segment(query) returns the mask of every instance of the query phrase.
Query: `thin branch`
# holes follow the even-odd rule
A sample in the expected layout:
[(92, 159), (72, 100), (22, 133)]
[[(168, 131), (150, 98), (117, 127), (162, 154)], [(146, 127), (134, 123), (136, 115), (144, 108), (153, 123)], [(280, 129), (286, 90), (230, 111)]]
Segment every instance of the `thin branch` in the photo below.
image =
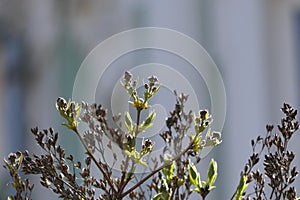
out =
[[(132, 176), (133, 172), (132, 172), (134, 168), (134, 164), (136, 163), (132, 162), (132, 165), (129, 173), (127, 174), (129, 175), (126, 180), (126, 171), (124, 172), (123, 173), (121, 180), (121, 185), (120, 185), (121, 187), (119, 192), (120, 192), (121, 195), (124, 190), (126, 186), (129, 182), (131, 179), (130, 177)], [(142, 110), (138, 109), (137, 110), (137, 118), (136, 123), (135, 138), (138, 134), (140, 121), (140, 115)], [(125, 167), (129, 165), (129, 158), (127, 155), (126, 160), (126, 165)]]
[(100, 170), (103, 175), (105, 179), (108, 183), (112, 189), (115, 194), (116, 192), (116, 191), (112, 182), (110, 178), (105, 172), (105, 171), (93, 155), (88, 147), (85, 143), (83, 139), (77, 129), (78, 128), (76, 128), (72, 130), (76, 133), (84, 147), (87, 152), (87, 154), (91, 157), (93, 161), (96, 165), (99, 170)]
[(141, 110), (137, 109), (137, 118), (136, 125), (135, 136), (139, 135), (138, 134), (139, 129), (140, 119)]
[(166, 163), (161, 166), (155, 170), (153, 171), (141, 180), (136, 184), (121, 195), (121, 198), (125, 197), (127, 195), (133, 191), (142, 184), (154, 175), (167, 166), (169, 166), (171, 163), (172, 162), (177, 160), (181, 158), (181, 156), (185, 154), (190, 148), (191, 150), (192, 144), (192, 142), (188, 147), (174, 158), (168, 163)]

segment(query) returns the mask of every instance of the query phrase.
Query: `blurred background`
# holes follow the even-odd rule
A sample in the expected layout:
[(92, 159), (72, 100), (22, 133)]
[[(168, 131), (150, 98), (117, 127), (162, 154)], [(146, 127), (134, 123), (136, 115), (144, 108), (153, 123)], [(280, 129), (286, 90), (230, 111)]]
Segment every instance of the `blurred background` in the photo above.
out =
[[(198, 0), (182, 1), (178, 0), (166, 1), (117, 1), (88, 1), (70, 0), (62, 1), (30, 0), (24, 1), (0, 0), (0, 159), (5, 158), (10, 151), (29, 149), (33, 151), (36, 147), (29, 129), (38, 125), (41, 129), (52, 127), (67, 132), (58, 125), (62, 122), (55, 109), (55, 102), (58, 96), (72, 98), (72, 89), (76, 74), (83, 60), (96, 45), (113, 35), (126, 30), (139, 27), (159, 27), (173, 29), (189, 36), (201, 44), (208, 52), (220, 70), (225, 86), (227, 98), (227, 112), (223, 135), (223, 143), (210, 154), (215, 157), (219, 166), (219, 174), (216, 185), (217, 187), (207, 199), (229, 199), (238, 183), (239, 174), (251, 153), (250, 140), (265, 132), (265, 124), (278, 124), (281, 116), (280, 108), (284, 102), (288, 102), (296, 108), (300, 109), (300, 1), (296, 0), (241, 0)], [(7, 171), (0, 169), (0, 199), (4, 199), (10, 191), (4, 186), (10, 181)], [(33, 199), (55, 199), (56, 197), (43, 188), (35, 189)], [(62, 132), (62, 139), (68, 151), (76, 149), (76, 139)], [(300, 138), (299, 132), (294, 138), (291, 144), (295, 152), (300, 152), (299, 142)], [(135, 55), (139, 61), (133, 65), (147, 63), (147, 50), (141, 56)], [(168, 62), (172, 57), (167, 56), (155, 62)], [(300, 166), (299, 154), (294, 163)], [(119, 77), (125, 69), (116, 71)], [(300, 193), (299, 180), (295, 186)], [(205, 102), (209, 101), (209, 94), (206, 98)]]

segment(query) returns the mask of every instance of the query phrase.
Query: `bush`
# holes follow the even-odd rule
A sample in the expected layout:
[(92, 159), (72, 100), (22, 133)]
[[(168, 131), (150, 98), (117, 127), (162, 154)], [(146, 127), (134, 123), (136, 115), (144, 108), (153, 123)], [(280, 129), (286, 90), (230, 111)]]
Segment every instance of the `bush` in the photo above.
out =
[[(147, 82), (144, 86), (144, 93), (142, 98), (137, 93), (137, 81), (133, 79), (130, 73), (126, 72), (121, 83), (132, 99), (130, 103), (136, 113), (136, 119), (135, 123), (129, 112), (124, 113), (124, 123), (119, 116), (113, 116), (113, 127), (107, 118), (107, 110), (100, 105), (95, 104), (89, 105), (85, 101), (81, 104), (62, 98), (57, 98), (56, 107), (59, 113), (65, 120), (64, 126), (74, 132), (85, 149), (84, 162), (77, 161), (73, 155), (66, 155), (64, 149), (58, 142), (59, 134), (51, 128), (47, 130), (31, 129), (37, 144), (44, 151), (42, 155), (31, 154), (27, 151), (9, 154), (4, 166), (10, 173), (12, 180), (11, 185), (15, 190), (15, 195), (7, 199), (31, 199), (31, 194), (34, 187), (29, 180), (21, 177), (29, 175), (39, 175), (41, 185), (51, 190), (61, 198), (78, 200), (89, 199), (106, 199), (117, 200), (126, 198), (135, 199), (151, 199), (156, 200), (187, 199), (194, 193), (204, 200), (211, 191), (215, 188), (214, 183), (217, 177), (217, 163), (213, 158), (208, 166), (206, 180), (201, 176), (196, 167), (201, 160), (201, 150), (214, 147), (221, 143), (221, 133), (209, 130), (213, 119), (207, 110), (202, 110), (197, 113), (183, 109), (189, 95), (174, 93), (176, 100), (175, 108), (166, 120), (166, 129), (159, 134), (165, 144), (162, 155), (158, 158), (151, 156), (155, 144), (149, 137), (141, 141), (137, 136), (152, 126), (156, 115), (154, 111), (150, 112), (143, 122), (140, 115), (151, 106), (149, 100), (160, 90), (160, 84), (155, 76), (149, 77)], [(267, 125), (267, 134), (264, 138), (260, 136), (255, 140), (251, 141), (253, 152), (241, 173), (239, 184), (231, 199), (297, 199), (296, 191), (292, 185), (298, 173), (295, 167), (290, 167), (295, 155), (292, 151), (288, 151), (288, 143), (294, 133), (299, 127), (296, 117), (297, 111), (287, 104), (281, 109), (286, 116), (278, 127), (280, 134), (272, 132), (273, 126)], [(265, 155), (263, 162), (264, 169), (262, 174), (256, 167), (263, 155)], [(79, 121), (85, 123), (88, 128), (82, 134), (78, 128)], [(122, 161), (119, 160), (114, 148), (120, 149), (122, 153)], [(254, 192), (245, 193), (249, 184), (253, 184)], [(140, 174), (136, 171), (140, 166), (149, 172)], [(107, 160), (107, 149), (113, 158), (113, 164)], [(114, 169), (115, 165), (119, 165), (120, 171)], [(126, 132), (122, 130), (122, 124), (126, 128)], [(268, 186), (271, 190), (265, 190)]]

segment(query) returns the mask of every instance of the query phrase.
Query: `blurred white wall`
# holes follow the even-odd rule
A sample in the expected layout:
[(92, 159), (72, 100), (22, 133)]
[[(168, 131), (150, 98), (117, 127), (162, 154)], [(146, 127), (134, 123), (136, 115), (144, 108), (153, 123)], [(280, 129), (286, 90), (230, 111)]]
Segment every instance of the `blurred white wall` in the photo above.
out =
[[(267, 50), (264, 38), (266, 21), (264, 16), (266, 6), (263, 1), (243, 1), (231, 0), (229, 1), (213, 1), (211, 9), (213, 32), (209, 41), (214, 41), (212, 48), (216, 56), (217, 64), (221, 69), (224, 78), (228, 103), (225, 129), (223, 131), (224, 135), (223, 145), (219, 147), (220, 154), (215, 152), (220, 160), (219, 167), (225, 170), (220, 170), (219, 182), (221, 186), (221, 190), (216, 199), (229, 199), (237, 185), (239, 174), (251, 152), (250, 145), (250, 140), (256, 137), (257, 134), (263, 133), (266, 122), (268, 110), (264, 109), (268, 98), (265, 94), (267, 90), (266, 71), (266, 54)], [(280, 104), (276, 107), (279, 108)]]

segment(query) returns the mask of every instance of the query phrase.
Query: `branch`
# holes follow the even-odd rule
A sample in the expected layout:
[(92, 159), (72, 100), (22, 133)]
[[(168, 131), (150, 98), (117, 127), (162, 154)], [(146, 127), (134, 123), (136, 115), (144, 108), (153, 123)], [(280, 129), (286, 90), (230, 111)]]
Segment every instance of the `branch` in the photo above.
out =
[(72, 129), (77, 135), (79, 138), (84, 147), (87, 152), (87, 154), (91, 157), (93, 161), (96, 165), (99, 170), (100, 170), (103, 175), (105, 179), (108, 183), (112, 189), (115, 194), (116, 192), (116, 191), (114, 187), (113, 183), (110, 178), (102, 167), (93, 155), (85, 143), (83, 139), (77, 129), (77, 128), (73, 129)]
[(150, 178), (161, 170), (165, 167), (169, 165), (170, 165), (170, 163), (177, 160), (181, 158), (181, 156), (185, 154), (190, 148), (191, 150), (192, 144), (192, 142), (187, 148), (175, 157), (168, 163), (166, 163), (161, 166), (155, 170), (153, 171), (141, 180), (135, 185), (122, 194), (121, 197), (122, 198), (124, 197), (133, 191), (142, 184)]
[(137, 109), (137, 118), (136, 125), (135, 136), (137, 136), (139, 131), (140, 118), (141, 110)]

